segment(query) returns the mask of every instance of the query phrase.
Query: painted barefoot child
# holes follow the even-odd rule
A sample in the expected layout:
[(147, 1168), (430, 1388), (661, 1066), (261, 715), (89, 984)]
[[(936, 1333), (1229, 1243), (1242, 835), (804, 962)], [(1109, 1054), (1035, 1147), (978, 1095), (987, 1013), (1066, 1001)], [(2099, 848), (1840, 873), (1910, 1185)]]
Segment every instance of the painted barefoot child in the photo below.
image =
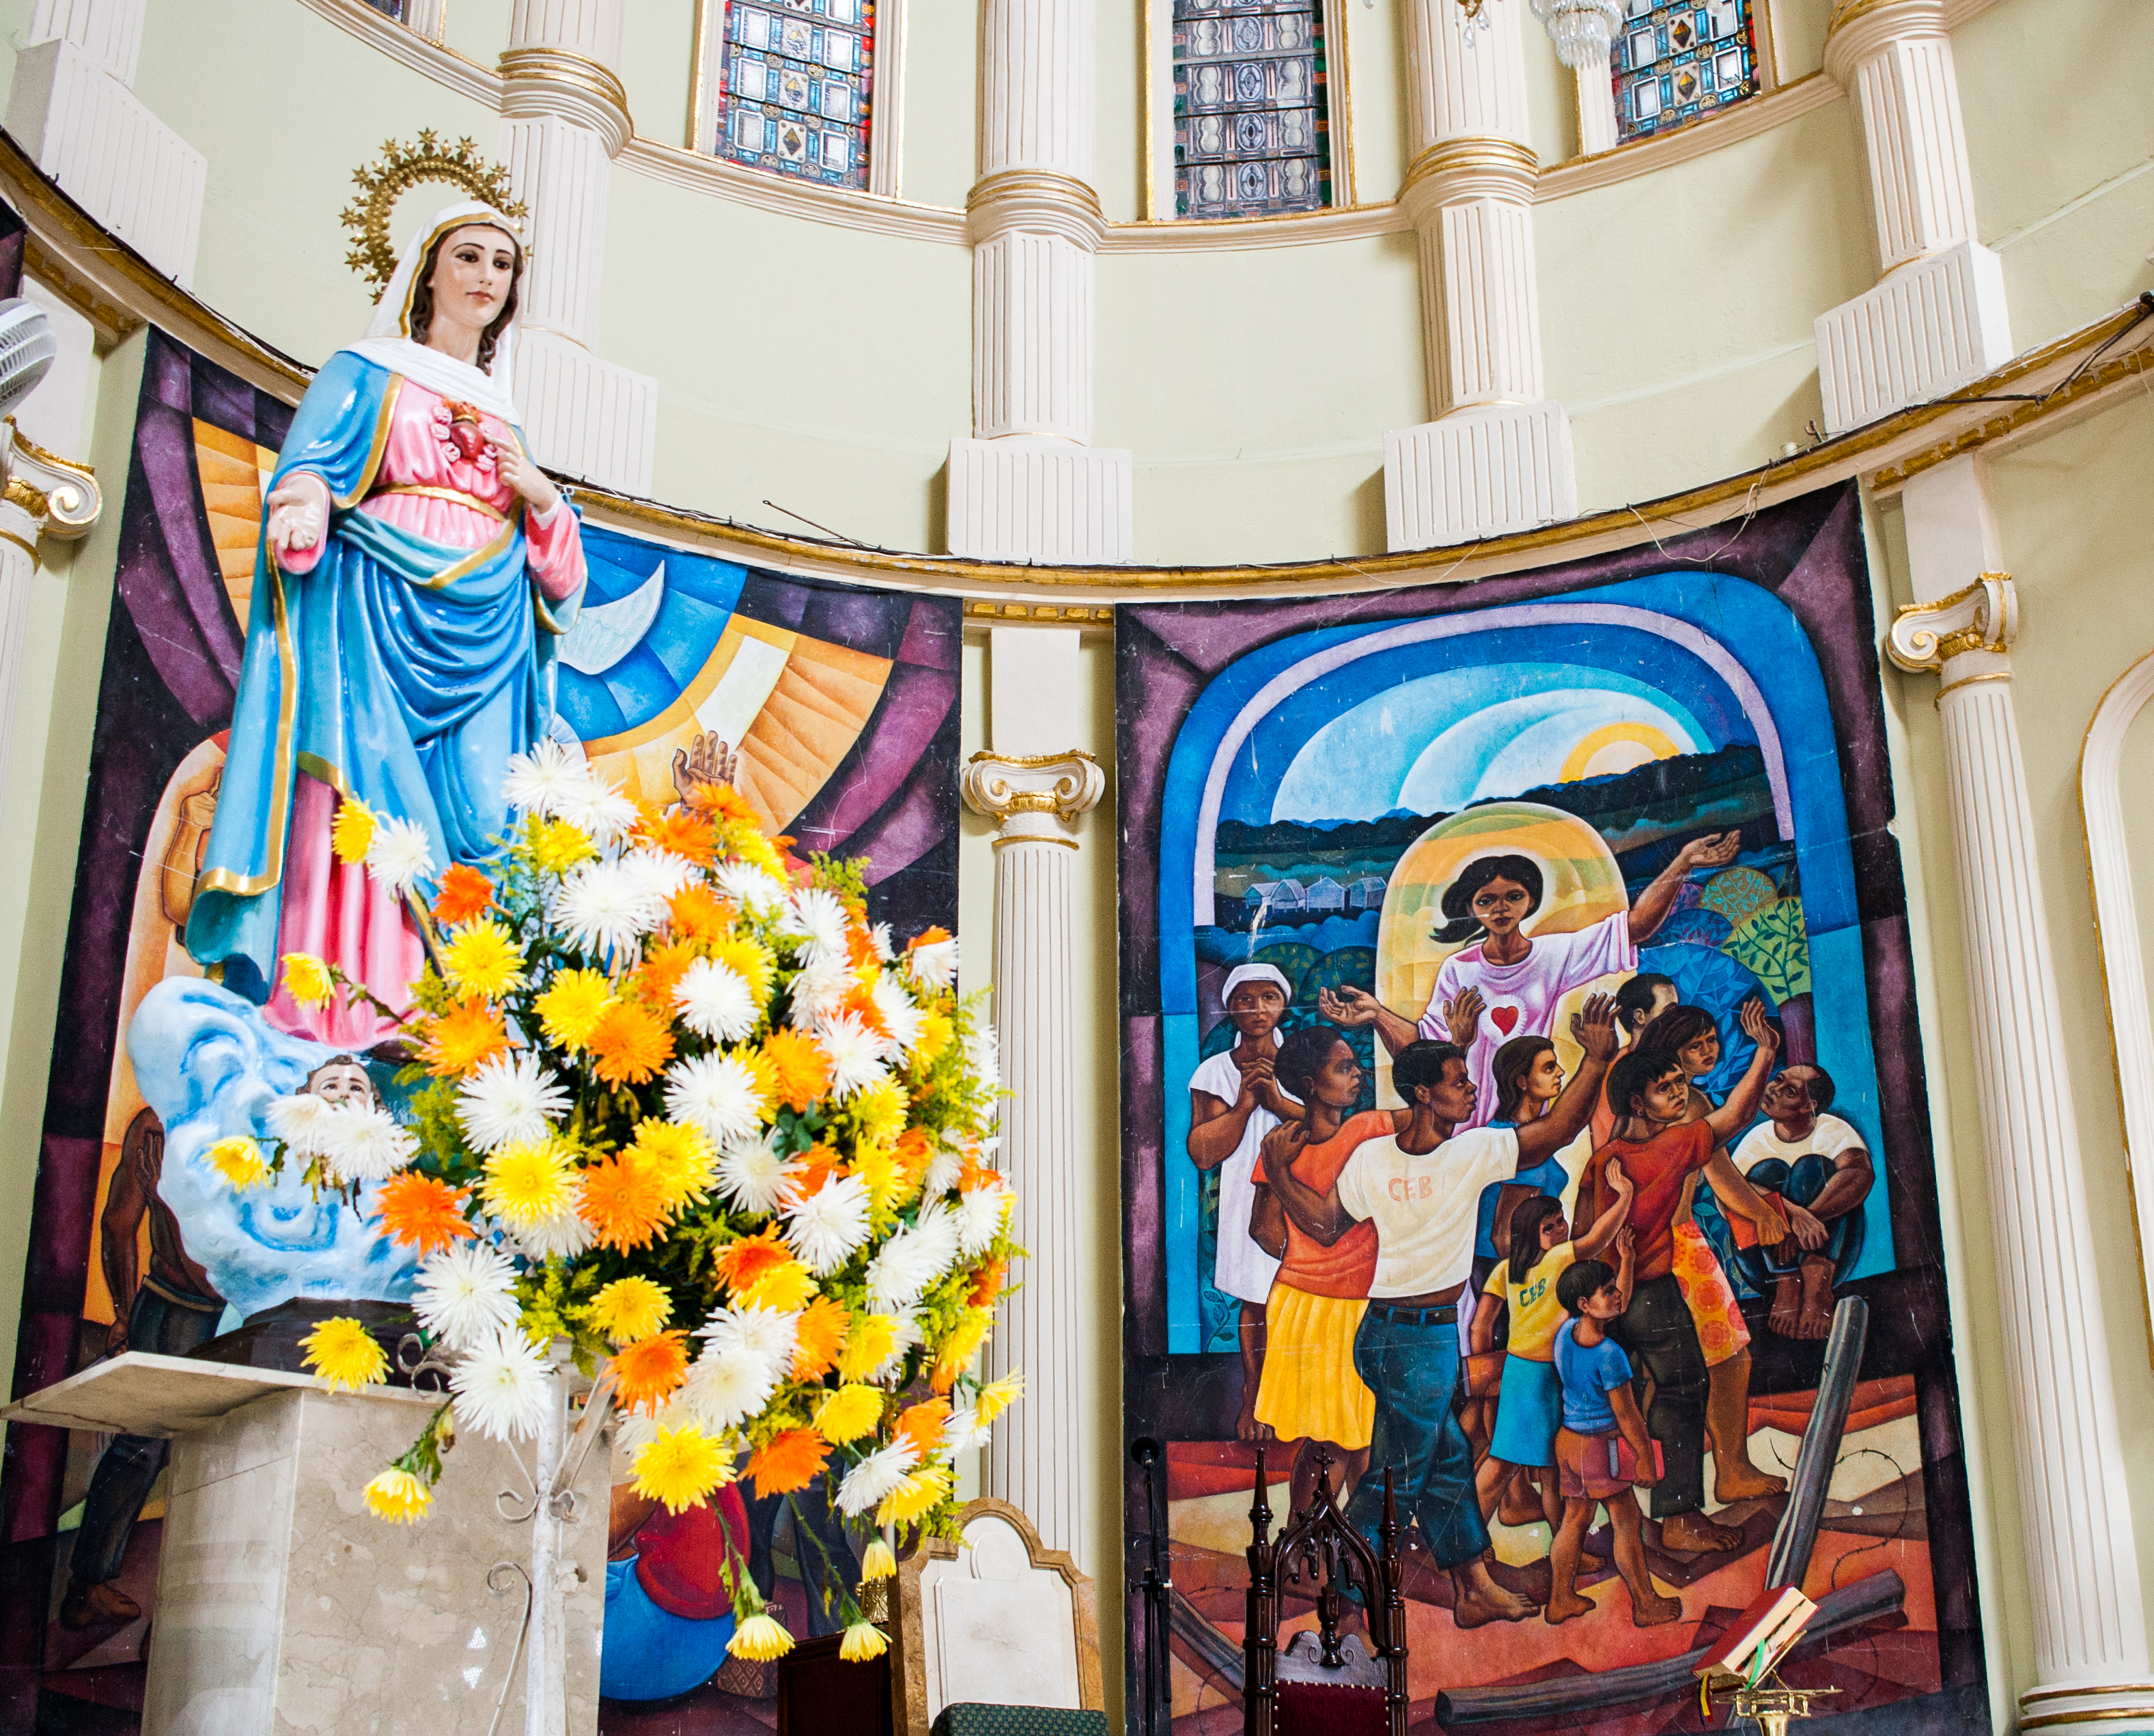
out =
[(1570, 1317), (1554, 1335), (1554, 1365), (1560, 1384), (1562, 1418), (1554, 1448), (1564, 1508), (1551, 1553), (1552, 1587), (1544, 1619), (1553, 1625), (1592, 1611), (1595, 1604), (1578, 1593), (1575, 1582), (1582, 1548), (1596, 1505), (1605, 1503), (1615, 1534), (1614, 1552), (1618, 1570), (1631, 1596), (1633, 1625), (1642, 1627), (1673, 1621), (1682, 1613), (1680, 1601), (1655, 1592), (1643, 1551), (1641, 1515), (1631, 1488), (1651, 1488), (1659, 1481), (1650, 1439), (1632, 1391), (1631, 1361), (1608, 1330), (1631, 1303), (1634, 1233), (1626, 1227), (1615, 1238), (1619, 1262), (1614, 1269), (1598, 1259), (1574, 1263), (1557, 1281), (1556, 1297)]

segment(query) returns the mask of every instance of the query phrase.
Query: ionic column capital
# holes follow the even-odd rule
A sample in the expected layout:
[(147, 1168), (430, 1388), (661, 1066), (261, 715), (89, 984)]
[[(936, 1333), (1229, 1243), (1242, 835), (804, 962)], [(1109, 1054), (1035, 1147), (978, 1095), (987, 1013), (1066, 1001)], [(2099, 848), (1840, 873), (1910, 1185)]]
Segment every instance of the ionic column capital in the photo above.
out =
[(1054, 234), (1090, 253), (1096, 252), (1107, 228), (1096, 191), (1085, 181), (1073, 176), (1039, 170), (1013, 169), (987, 175), (972, 186), (967, 200), (967, 239), (976, 247), (1006, 232), (1019, 231)]
[(610, 158), (616, 157), (635, 135), (625, 86), (611, 69), (598, 60), (561, 48), (525, 45), (508, 49), (499, 57), (498, 69), (503, 80), (502, 112), (506, 120), (555, 117), (600, 135)]
[(998, 754), (984, 751), (973, 754), (961, 776), (961, 789), (967, 805), (973, 812), (998, 820), (1001, 833), (995, 844), (1046, 842), (1076, 848), (1074, 822), (1097, 804), (1105, 791), (1105, 774), (1091, 753), (1075, 749), (1041, 755)]
[(1904, 605), (1897, 610), (1886, 637), (1886, 650), (1893, 663), (1906, 673), (1935, 673), (1941, 677), (1940, 699), (1955, 688), (1978, 681), (2009, 679), (2009, 651), (2019, 625), (2016, 589), (2009, 573), (1984, 573), (1973, 584), (1946, 597)]

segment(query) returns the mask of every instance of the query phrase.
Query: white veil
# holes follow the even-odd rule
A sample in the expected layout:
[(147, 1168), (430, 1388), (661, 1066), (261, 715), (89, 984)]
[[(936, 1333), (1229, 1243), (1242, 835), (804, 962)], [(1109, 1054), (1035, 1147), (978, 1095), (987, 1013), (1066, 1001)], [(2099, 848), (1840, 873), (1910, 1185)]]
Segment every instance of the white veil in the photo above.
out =
[(513, 425), (520, 422), (513, 400), (515, 319), (500, 334), (490, 370), (484, 370), (412, 340), (410, 326), (411, 308), (419, 273), (435, 243), (447, 232), (466, 225), (482, 224), (499, 229), (523, 246), (518, 225), (487, 203), (468, 201), (444, 207), (406, 243), (391, 279), (380, 296), (365, 337), (343, 349), (450, 398), (466, 401)]

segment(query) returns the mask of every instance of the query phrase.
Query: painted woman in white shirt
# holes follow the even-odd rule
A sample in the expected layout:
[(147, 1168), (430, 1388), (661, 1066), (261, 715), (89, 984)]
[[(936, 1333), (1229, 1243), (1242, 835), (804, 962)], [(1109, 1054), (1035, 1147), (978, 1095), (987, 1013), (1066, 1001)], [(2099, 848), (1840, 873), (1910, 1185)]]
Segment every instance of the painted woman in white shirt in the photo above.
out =
[(1477, 1020), (1467, 1059), (1478, 1092), (1476, 1126), (1491, 1117), (1498, 1098), (1492, 1069), (1496, 1049), (1518, 1036), (1551, 1036), (1556, 1008), (1564, 996), (1610, 973), (1636, 969), (1638, 945), (1650, 939), (1670, 914), (1681, 886), (1692, 869), (1723, 867), (1734, 860), (1740, 848), (1739, 831), (1687, 842), (1630, 907), (1578, 932), (1528, 937), (1522, 926), (1540, 906), (1545, 885), (1539, 865), (1521, 854), (1498, 854), (1473, 857), (1445, 891), (1440, 905), (1446, 922), (1432, 937), (1439, 944), (1460, 946), (1440, 968), (1428, 1005), (1416, 1022), (1382, 1005), (1368, 992), (1350, 986), (1319, 995), (1322, 1016), (1340, 1025), (1374, 1025), (1386, 1049), (1394, 1054), (1418, 1038), (1452, 1040), (1469, 1017)]

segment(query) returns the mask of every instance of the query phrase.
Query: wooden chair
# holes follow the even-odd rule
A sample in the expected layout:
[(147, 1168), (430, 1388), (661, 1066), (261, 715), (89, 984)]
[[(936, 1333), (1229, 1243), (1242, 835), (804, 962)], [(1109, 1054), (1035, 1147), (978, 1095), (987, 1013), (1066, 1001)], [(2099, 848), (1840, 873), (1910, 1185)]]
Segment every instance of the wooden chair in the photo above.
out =
[[(1385, 1471), (1380, 1554), (1347, 1521), (1333, 1493), (1330, 1456), (1319, 1451), (1318, 1490), (1305, 1513), (1293, 1515), (1276, 1541), (1271, 1539), (1263, 1451), (1258, 1447), (1244, 1642), (1244, 1736), (1406, 1736), (1408, 1710), (1406, 1631), (1391, 1473)], [(1314, 1598), (1319, 1626), (1298, 1634), (1284, 1651), (1276, 1645), (1281, 1596), (1289, 1590)], [(1359, 1592), (1374, 1656), (1358, 1636), (1339, 1633), (1343, 1602), (1350, 1590)]]

